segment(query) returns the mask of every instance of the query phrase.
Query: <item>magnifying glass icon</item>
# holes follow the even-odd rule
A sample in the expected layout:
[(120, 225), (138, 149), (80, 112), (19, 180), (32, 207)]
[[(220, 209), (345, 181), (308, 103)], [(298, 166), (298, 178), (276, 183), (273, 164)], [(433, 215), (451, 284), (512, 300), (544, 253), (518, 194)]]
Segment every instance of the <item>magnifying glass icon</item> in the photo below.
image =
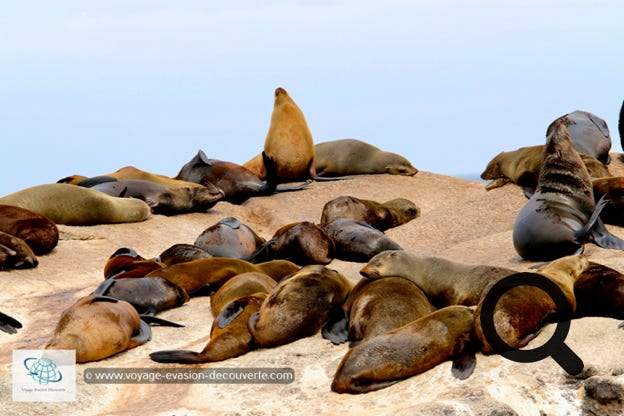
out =
[(530, 350), (519, 350), (508, 345), (497, 333), (494, 323), (494, 310), (499, 299), (506, 291), (518, 286), (533, 286), (541, 289), (549, 295), (556, 304), (557, 312), (566, 317), (571, 316), (571, 308), (563, 292), (554, 282), (539, 274), (526, 272), (519, 272), (506, 277), (494, 284), (487, 294), (483, 301), (480, 316), (483, 335), (496, 352), (513, 361), (525, 363), (539, 361), (550, 356), (570, 375), (577, 375), (583, 370), (584, 364), (580, 357), (564, 343), (570, 327), (570, 320), (558, 322), (554, 333), (548, 342), (537, 348)]

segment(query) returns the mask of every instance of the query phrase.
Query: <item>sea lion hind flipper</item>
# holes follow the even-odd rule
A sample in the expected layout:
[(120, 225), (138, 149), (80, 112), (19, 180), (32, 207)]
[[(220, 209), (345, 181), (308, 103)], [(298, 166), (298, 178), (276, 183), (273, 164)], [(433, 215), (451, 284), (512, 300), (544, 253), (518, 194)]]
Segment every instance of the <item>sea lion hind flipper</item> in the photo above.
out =
[(476, 366), (476, 357), (473, 351), (467, 351), (462, 354), (454, 359), (452, 363), (451, 372), (453, 376), (461, 380), (467, 379), (473, 372)]
[(336, 305), (330, 310), (328, 318), (322, 329), (322, 337), (329, 340), (334, 344), (338, 345), (348, 341), (349, 335), (348, 327), (349, 323), (349, 316), (344, 310), (341, 304), (340, 305)]
[(154, 361), (162, 363), (178, 363), (189, 364), (200, 363), (204, 362), (201, 359), (202, 354), (197, 352), (184, 350), (165, 350), (161, 351), (157, 351), (149, 354), (149, 357)]
[(184, 327), (184, 325), (167, 320), (151, 315), (145, 314), (141, 314), (140, 317), (142, 321), (148, 324), (152, 324), (156, 325), (174, 327)]
[(603, 222), (599, 219), (595, 224), (592, 230), (591, 235), (591, 240), (597, 245), (603, 248), (615, 249), (624, 250), (624, 240), (623, 240), (609, 232)]
[[(603, 209), (609, 201), (604, 195), (596, 204), (593, 212), (588, 221), (585, 225), (575, 232), (575, 237), (578, 242), (582, 242), (587, 241), (587, 236), (595, 238), (594, 234), (600, 234), (601, 232), (605, 232), (609, 234), (601, 220), (599, 216)], [(598, 235), (599, 239), (605, 238), (602, 236)], [(601, 245), (597, 243), (597, 241), (596, 244)]]
[(215, 320), (219, 328), (223, 329), (228, 325), (241, 314), (246, 306), (249, 302), (251, 298), (249, 297), (244, 297), (235, 300), (226, 305), (219, 313)]
[(17, 329), (22, 328), (22, 324), (14, 318), (11, 317), (1, 312), (0, 313), (0, 330), (7, 333), (12, 334), (17, 333)]
[(137, 346), (142, 345), (151, 340), (152, 336), (152, 332), (150, 327), (145, 321), (141, 320), (139, 329), (138, 333), (131, 338), (131, 345), (127, 348), (132, 348)]
[(288, 192), (301, 190), (306, 189), (313, 185), (313, 180), (309, 179), (307, 180), (301, 184), (295, 185), (278, 185), (275, 190), (275, 192)]

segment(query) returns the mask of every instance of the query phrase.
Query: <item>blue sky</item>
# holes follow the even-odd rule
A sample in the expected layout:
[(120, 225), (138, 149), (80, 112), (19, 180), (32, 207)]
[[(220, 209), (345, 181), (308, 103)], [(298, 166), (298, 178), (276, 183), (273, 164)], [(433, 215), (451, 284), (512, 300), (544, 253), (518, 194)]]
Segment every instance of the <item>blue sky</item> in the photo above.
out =
[(578, 109), (593, 112), (607, 121), (613, 141), (612, 151), (622, 152), (616, 123), (624, 95), (623, 67), (624, 51), (624, 3), (618, 0), (604, 1), (496, 1), (448, 0), (406, 1), (155, 1), (1, 1), (0, 8), (0, 135), (2, 143), (0, 195), (74, 174), (92, 176), (111, 172), (128, 165), (173, 177), (200, 148), (210, 157), (242, 164), (261, 151), (269, 124), (275, 87), (285, 87), (303, 111), (316, 142), (353, 137), (405, 156), (420, 170), (452, 175), (480, 173), (491, 158), (501, 151), (542, 143), (547, 125), (558, 116)]

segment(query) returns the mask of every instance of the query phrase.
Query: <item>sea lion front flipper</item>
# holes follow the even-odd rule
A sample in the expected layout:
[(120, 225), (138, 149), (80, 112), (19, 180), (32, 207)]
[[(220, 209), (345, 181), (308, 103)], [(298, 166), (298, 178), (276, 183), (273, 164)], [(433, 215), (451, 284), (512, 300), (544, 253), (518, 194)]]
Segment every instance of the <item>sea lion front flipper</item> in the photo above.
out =
[(91, 294), (93, 295), (104, 296), (116, 282), (116, 280), (111, 278), (112, 279), (105, 279)]
[(476, 365), (476, 357), (473, 351), (466, 351), (459, 356), (453, 360), (451, 371), (452, 375), (458, 379), (463, 380), (469, 377), (473, 372)]
[(215, 320), (219, 328), (223, 329), (228, 325), (242, 313), (249, 302), (251, 298), (249, 297), (243, 297), (235, 300), (226, 305), (219, 313)]
[(184, 327), (184, 325), (180, 324), (160, 318), (150, 315), (140, 315), (141, 320), (146, 323), (149, 324), (154, 324), (162, 326), (179, 327)]
[(150, 326), (144, 321), (142, 319), (140, 322), (139, 332), (131, 338), (131, 342), (128, 348), (133, 348), (137, 346), (142, 345), (151, 340), (152, 334)]
[(15, 319), (1, 312), (0, 313), (0, 330), (7, 333), (12, 334), (17, 333), (17, 329), (22, 328), (22, 324)]
[(488, 191), (501, 187), (505, 185), (511, 181), (509, 178), (503, 177), (504, 178), (500, 178), (493, 180), (485, 186), (486, 191)]
[(115, 298), (107, 296), (97, 295), (99, 296), (95, 296), (91, 299), (91, 303), (100, 302), (106, 302), (115, 303), (119, 302), (119, 300)]
[(202, 354), (193, 351), (181, 350), (165, 350), (161, 351), (157, 351), (149, 354), (149, 357), (154, 361), (162, 363), (176, 363), (191, 364), (200, 363), (204, 362), (201, 359)]
[[(575, 232), (575, 237), (577, 241), (581, 243), (587, 241), (588, 234), (591, 238), (597, 231), (593, 228), (597, 228), (601, 226), (608, 235), (608, 231), (604, 227), (604, 225), (600, 219), (600, 214), (603, 209), (609, 201), (604, 195), (595, 205), (594, 211), (585, 225)], [(599, 232), (603, 230), (598, 230)]]
[(348, 313), (344, 311), (342, 305), (336, 305), (330, 310), (328, 319), (322, 328), (322, 337), (329, 340), (334, 344), (338, 345), (347, 341), (349, 333), (348, 330), (349, 318)]

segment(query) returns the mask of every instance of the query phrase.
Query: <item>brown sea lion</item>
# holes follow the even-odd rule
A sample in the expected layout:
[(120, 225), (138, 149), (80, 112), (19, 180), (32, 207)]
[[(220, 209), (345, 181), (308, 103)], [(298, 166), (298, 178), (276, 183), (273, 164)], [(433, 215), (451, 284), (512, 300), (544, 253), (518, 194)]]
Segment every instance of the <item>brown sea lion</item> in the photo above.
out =
[(215, 257), (246, 258), (257, 250), (266, 240), (257, 234), (252, 228), (233, 217), (226, 217), (202, 231), (195, 241), (194, 245), (206, 251)]
[(4, 232), (0, 231), (0, 270), (32, 268), (36, 267), (38, 263), (37, 257), (25, 241), (20, 238)]
[[(513, 348), (520, 348), (524, 346), (537, 335), (542, 326), (558, 310), (555, 302), (548, 294), (539, 288), (527, 285), (512, 287), (498, 299), (493, 316), (494, 326), (501, 339)], [(572, 255), (557, 259), (550, 263), (538, 269), (535, 273), (545, 277), (556, 284), (563, 292), (573, 314), (576, 309), (576, 299), (574, 293), (575, 282), (589, 266), (588, 258), (583, 255)], [(476, 336), (482, 344), (482, 352), (488, 354), (495, 352), (484, 335), (480, 317), (483, 306), (483, 298), (475, 310), (474, 331)], [(560, 316), (556, 319), (570, 319), (572, 316)]]
[(182, 243), (176, 243), (159, 254), (154, 260), (162, 263), (168, 266), (179, 263), (205, 258), (209, 258), (213, 257), (210, 253), (203, 249), (192, 244)]
[(363, 276), (372, 279), (398, 276), (408, 279), (421, 288), (433, 304), (438, 308), (451, 305), (459, 305), (472, 306), (477, 305), (486, 294), (490, 286), (502, 278), (518, 272), (511, 269), (496, 266), (467, 264), (453, 261), (441, 257), (420, 255), (403, 250), (389, 250), (375, 256), (359, 271)]
[(5, 204), (17, 206), (24, 208), (49, 218), (57, 224), (74, 225), (90, 225), (112, 223), (137, 222), (146, 220), (151, 217), (151, 210), (145, 202), (132, 198), (120, 198), (112, 197), (100, 192), (87, 188), (65, 184), (54, 183), (39, 185), (24, 189), (0, 198), (0, 204)]
[(587, 269), (578, 277), (574, 283), (574, 294), (577, 306), (574, 317), (578, 318), (590, 316), (607, 317), (617, 319), (624, 319), (624, 275), (619, 271), (607, 266), (591, 261)]
[(10, 316), (0, 312), (0, 330), (7, 333), (12, 334), (16, 334), (18, 329), (22, 328), (21, 322)]
[(548, 126), (546, 134), (548, 136), (555, 129), (555, 125), (559, 123), (563, 124), (568, 132), (572, 141), (572, 145), (577, 152), (594, 157), (604, 164), (610, 164), (610, 157), (609, 153), (612, 145), (609, 130), (606, 122), (601, 118), (596, 115), (586, 111), (576, 110), (576, 111), (566, 114), (556, 119)]
[(606, 228), (599, 215), (606, 201), (596, 204), (594, 200), (591, 180), (586, 168), (578, 154), (573, 148), (570, 137), (562, 123), (557, 123), (552, 129), (547, 141), (542, 158), (542, 166), (536, 191), (520, 211), (516, 219), (513, 230), (513, 244), (518, 254), (525, 259), (538, 261), (554, 259), (582, 251), (585, 242), (593, 242), (600, 247), (624, 250), (624, 241), (610, 233)]
[(156, 276), (166, 278), (187, 291), (192, 296), (211, 295), (228, 280), (234, 276), (247, 272), (263, 272), (277, 280), (298, 270), (300, 266), (285, 260), (276, 260), (255, 264), (239, 259), (214, 257), (175, 264), (149, 273), (147, 277)]
[(314, 146), (314, 160), (317, 173), (321, 176), (341, 176), (355, 174), (388, 174), (408, 176), (413, 176), (419, 171), (404, 157), (395, 153), (384, 151), (363, 141), (351, 138), (335, 140), (319, 143)]
[(609, 201), (604, 207), (600, 213), (600, 217), (604, 223), (613, 225), (624, 226), (624, 176), (608, 177), (592, 179), (592, 185), (594, 200), (598, 203), (603, 197)]
[(255, 293), (268, 293), (278, 284), (273, 278), (264, 273), (258, 272), (246, 272), (233, 277), (225, 283), (211, 296), (210, 301), (211, 311), (215, 317), (223, 310), (226, 305), (237, 299), (249, 296)]
[(115, 251), (106, 261), (103, 271), (105, 279), (116, 278), (145, 277), (150, 272), (164, 268), (165, 264), (152, 259), (146, 259), (138, 254), (134, 249), (124, 247)]
[(372, 280), (363, 277), (352, 290), (343, 307), (348, 313), (348, 338), (351, 346), (409, 323), (431, 313), (437, 309), (429, 300), (423, 291), (415, 284), (402, 277), (385, 277), (387, 278)]
[(258, 311), (250, 317), (248, 325), (255, 344), (261, 347), (273, 347), (289, 343), (316, 334), (326, 322), (333, 308), (340, 308), (350, 291), (351, 285), (348, 279), (338, 272), (321, 265), (306, 265), (286, 279), (282, 280), (269, 294)]
[(245, 259), (254, 263), (277, 259), (285, 259), (301, 265), (314, 264), (327, 264), (331, 262), (333, 258), (335, 250), (335, 244), (323, 228), (309, 221), (290, 223), (279, 228), (270, 239), (260, 246), (250, 255)]
[(383, 231), (406, 223), (416, 218), (420, 215), (420, 209), (410, 200), (403, 198), (398, 198), (382, 203), (376, 201), (357, 198), (352, 196), (340, 196), (325, 203), (322, 212), (320, 224), (325, 225), (338, 218), (349, 218), (366, 222), (378, 230)]
[(464, 379), (470, 376), (476, 365), (475, 352), (479, 349), (472, 333), (473, 317), (473, 308), (455, 305), (443, 308), (383, 334), (372, 337), (349, 349), (338, 366), (331, 385), (331, 390), (340, 393), (359, 394), (381, 389), (413, 376), (424, 372), (447, 360), (453, 360), (452, 374), (459, 379)]
[[(504, 185), (510, 182), (522, 187), (525, 195), (530, 198), (536, 189), (542, 164), (542, 156), (545, 145), (537, 145), (535, 146), (523, 147), (513, 151), (505, 151), (500, 153), (490, 161), (481, 175), (481, 179), (493, 181), (486, 185), (486, 190), (491, 190)], [(583, 154), (579, 154), (588, 171), (591, 178), (599, 178), (611, 176), (607, 166), (593, 157)]]
[(151, 339), (151, 331), (149, 327), (130, 303), (111, 298), (94, 295), (89, 295), (79, 299), (62, 313), (53, 335), (46, 345), (45, 349), (68, 349), (75, 350), (77, 364), (100, 360), (143, 344)]
[(251, 197), (258, 196), (270, 195), (278, 191), (291, 191), (304, 189), (309, 186), (309, 183), (291, 187), (277, 187), (277, 172), (273, 160), (265, 157), (264, 164), (266, 171), (266, 180), (262, 180), (246, 167), (230, 162), (213, 159), (209, 159), (201, 149), (196, 156), (183, 166), (175, 179), (189, 181), (201, 184), (213, 184), (224, 191), (224, 200), (237, 204), (241, 203)]
[(372, 257), (381, 252), (387, 250), (402, 250), (403, 248), (399, 244), (379, 230), (365, 222), (347, 218), (338, 218), (323, 226), (324, 229), (335, 244), (335, 258), (346, 261), (359, 262), (368, 262)]
[(210, 340), (201, 352), (182, 350), (171, 350), (157, 351), (150, 354), (150, 358), (154, 361), (164, 363), (176, 363), (195, 364), (221, 361), (243, 355), (254, 348), (253, 339), (247, 327), (247, 322), (252, 314), (257, 312), (267, 295), (266, 293), (256, 293), (245, 297), (236, 299), (223, 308), (214, 320), (210, 331)]
[(54, 222), (46, 217), (26, 209), (15, 206), (7, 205), (0, 205), (0, 231), (13, 235), (24, 240), (36, 255), (42, 255), (48, 253), (54, 249), (58, 244), (59, 234), (58, 228)]
[(161, 311), (175, 307), (180, 306), (189, 300), (189, 296), (186, 291), (166, 279), (155, 277), (151, 278), (139, 277), (133, 278), (123, 278), (107, 279), (98, 286), (92, 294), (97, 295), (110, 297), (130, 303), (141, 315), (153, 315)]

